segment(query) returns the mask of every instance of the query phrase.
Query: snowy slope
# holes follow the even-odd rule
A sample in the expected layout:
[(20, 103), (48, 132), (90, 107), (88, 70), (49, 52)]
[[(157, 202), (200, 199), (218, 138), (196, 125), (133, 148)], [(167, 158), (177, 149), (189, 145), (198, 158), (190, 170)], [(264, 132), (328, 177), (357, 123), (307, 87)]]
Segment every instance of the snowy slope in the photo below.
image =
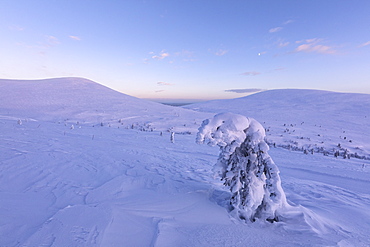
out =
[(370, 215), (368, 209), (370, 201), (369, 183), (370, 163), (364, 168), (354, 160), (338, 160), (320, 155), (309, 156), (273, 148), (271, 154), (281, 171), (283, 186), (292, 204), (300, 204), (313, 211), (320, 222), (325, 222), (329, 226), (318, 235), (307, 226), (292, 222), (272, 225), (246, 224), (238, 221), (229, 215), (226, 208), (228, 194), (213, 176), (211, 170), (217, 156), (217, 149), (195, 144), (193, 135), (176, 135), (176, 143), (170, 143), (168, 133), (161, 136), (155, 132), (145, 132), (106, 127), (98, 128), (87, 126), (71, 129), (62, 124), (29, 122), (19, 125), (14, 121), (2, 120), (1, 125), (0, 233), (0, 246), (250, 246), (334, 246), (339, 242), (362, 246), (369, 244), (368, 237)]
[[(92, 125), (108, 125), (116, 127), (123, 127), (165, 130), (162, 123), (166, 121), (166, 128), (169, 126), (174, 128), (171, 123), (183, 122), (182, 125), (195, 125), (191, 129), (195, 132), (197, 127), (194, 123), (201, 120), (200, 114), (179, 108), (170, 107), (158, 103), (140, 99), (118, 92), (92, 81), (81, 78), (59, 78), (55, 79), (35, 80), (8, 80), (0, 79), (0, 115), (5, 116), (11, 116), (20, 119), (33, 119), (64, 122), (71, 124), (82, 123), (88, 123)], [(175, 131), (181, 131), (181, 126)]]
[(328, 155), (334, 155), (337, 151), (341, 157), (346, 156), (370, 159), (370, 147), (368, 143), (370, 139), (370, 95), (366, 94), (342, 93), (314, 90), (286, 89), (284, 90), (275, 90), (265, 91), (241, 98), (228, 100), (217, 100), (185, 106), (184, 108), (192, 109), (204, 112), (232, 112), (255, 118), (265, 126), (268, 135), (267, 139), (270, 144), (294, 150), (304, 151), (309, 153), (314, 152), (324, 153)]
[[(170, 132), (143, 131), (139, 128), (124, 128), (117, 122), (97, 127), (94, 112), (99, 105), (90, 103), (91, 97), (80, 97), (80, 102), (75, 108), (70, 103), (78, 94), (71, 98), (67, 92), (63, 97), (47, 86), (34, 93), (48, 98), (47, 103), (58, 97), (59, 102), (50, 104), (42, 110), (38, 105), (29, 106), (21, 96), (17, 100), (1, 101), (0, 134), (0, 246), (231, 246), (369, 246), (370, 218), (370, 160), (352, 159), (337, 159), (317, 153), (310, 155), (274, 147), (268, 152), (281, 171), (282, 185), (290, 204), (303, 206), (317, 224), (316, 232), (299, 217), (294, 221), (274, 223), (259, 222), (246, 224), (231, 216), (227, 210), (229, 192), (225, 191), (217, 178), (213, 177), (212, 168), (218, 157), (218, 148), (195, 144), (195, 134), (175, 134), (175, 143), (170, 143)], [(117, 98), (118, 106), (126, 96), (113, 91), (104, 91), (104, 96), (101, 100), (105, 106), (104, 119), (114, 119), (123, 115), (126, 119), (135, 116), (141, 117), (142, 121), (160, 125), (164, 130), (173, 127), (192, 132), (201, 123), (194, 118), (205, 119), (213, 114), (198, 112), (152, 104), (143, 109), (146, 102), (127, 96), (127, 106), (109, 109), (109, 99)], [(94, 92), (94, 86), (85, 88), (92, 96), (101, 93), (101, 86), (93, 84), (99, 92)], [(52, 114), (55, 105), (66, 105), (59, 113)], [(327, 135), (336, 135), (336, 129), (328, 126)], [(280, 129), (279, 121), (271, 121), (271, 128)], [(58, 121), (63, 116), (74, 116), (74, 120)], [(326, 118), (316, 121), (328, 124)], [(15, 102), (24, 102), (17, 108)], [(366, 135), (360, 140), (366, 143)], [(6, 97), (1, 89), (0, 96)], [(226, 110), (212, 109), (218, 112)]]

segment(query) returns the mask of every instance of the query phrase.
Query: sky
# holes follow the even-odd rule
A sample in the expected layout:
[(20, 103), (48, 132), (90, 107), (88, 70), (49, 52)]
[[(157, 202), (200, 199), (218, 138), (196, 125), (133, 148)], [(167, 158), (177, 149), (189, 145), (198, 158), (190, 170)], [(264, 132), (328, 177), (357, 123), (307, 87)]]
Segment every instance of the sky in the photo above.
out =
[(164, 99), (206, 100), (242, 97), (258, 90), (289, 88), (316, 89), (344, 92), (370, 93), (370, 0), (364, 0), (224, 0), (108, 0), (0, 0), (0, 79), (38, 79), (62, 77), (81, 77), (89, 79), (121, 92), (141, 98)]

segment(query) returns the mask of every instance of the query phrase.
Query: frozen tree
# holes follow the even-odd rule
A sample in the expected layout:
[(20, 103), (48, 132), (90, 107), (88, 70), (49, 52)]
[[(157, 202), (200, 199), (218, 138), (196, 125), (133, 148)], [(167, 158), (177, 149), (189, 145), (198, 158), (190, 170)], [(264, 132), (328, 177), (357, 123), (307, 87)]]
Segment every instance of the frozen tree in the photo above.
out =
[(206, 143), (212, 146), (218, 145), (220, 148), (220, 152), (218, 160), (215, 166), (215, 170), (220, 176), (225, 185), (230, 189), (231, 195), (230, 203), (232, 212), (242, 219), (248, 221), (265, 220), (270, 222), (279, 221), (279, 212), (288, 206), (285, 194), (281, 186), (281, 181), (279, 175), (279, 170), (267, 152), (270, 149), (264, 140), (265, 136), (265, 131), (262, 125), (254, 119), (240, 115), (229, 113), (221, 113), (210, 119), (204, 120), (197, 135), (197, 143)]

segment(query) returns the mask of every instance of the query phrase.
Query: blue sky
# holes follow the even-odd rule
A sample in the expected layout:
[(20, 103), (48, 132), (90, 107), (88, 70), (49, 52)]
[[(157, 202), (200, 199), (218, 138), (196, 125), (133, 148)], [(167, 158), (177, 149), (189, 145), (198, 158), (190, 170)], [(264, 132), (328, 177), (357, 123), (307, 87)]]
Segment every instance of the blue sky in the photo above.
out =
[(112, 0), (107, 1), (87, 0), (0, 0), (0, 78), (13, 79), (34, 79), (60, 77), (84, 77), (130, 95), (145, 98), (209, 99), (241, 97), (256, 89), (298, 88), (319, 89), (344, 92), (370, 93), (370, 0), (349, 1), (337, 0), (246, 0), (242, 1), (170, 0), (166, 1)]

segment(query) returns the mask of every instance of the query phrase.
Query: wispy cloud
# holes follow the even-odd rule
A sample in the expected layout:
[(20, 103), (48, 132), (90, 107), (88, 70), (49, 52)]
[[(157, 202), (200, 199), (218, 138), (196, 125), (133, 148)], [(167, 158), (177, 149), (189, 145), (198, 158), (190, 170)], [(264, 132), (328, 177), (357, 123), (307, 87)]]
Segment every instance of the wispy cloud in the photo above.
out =
[(47, 42), (46, 46), (51, 47), (49, 46), (54, 46), (60, 44), (60, 41), (54, 36), (48, 35), (44, 36), (46, 37)]
[(54, 47), (60, 44), (60, 41), (55, 36), (47, 35), (43, 35), (42, 37), (43, 39), (39, 41), (35, 44), (29, 44), (21, 42), (22, 43), (16, 43), (16, 45), (32, 50), (37, 54), (43, 56), (47, 55), (48, 51), (49, 50)]
[(245, 72), (240, 75), (249, 76), (255, 76), (261, 74), (260, 72), (254, 71), (248, 71), (250, 72)]
[(12, 25), (8, 27), (10, 30), (15, 31), (23, 31), (26, 29), (22, 27), (17, 25)]
[(81, 38), (77, 36), (70, 35), (69, 38), (73, 40), (80, 41), (81, 41)]
[(317, 43), (323, 41), (323, 39), (315, 38), (311, 38), (313, 39), (307, 39), (295, 41), (295, 43), (299, 44), (302, 43)]
[(215, 53), (215, 55), (220, 56), (222, 56), (228, 53), (228, 50), (225, 50), (221, 49)]
[(293, 51), (297, 52), (316, 53), (325, 54), (334, 54), (338, 52), (333, 48), (333, 47), (325, 45), (319, 44), (323, 41), (322, 39), (314, 38), (313, 39), (309, 39), (298, 41), (296, 41), (297, 44), (301, 44)]
[(332, 49), (332, 47), (323, 45), (316, 45), (308, 44), (304, 44), (299, 46), (294, 50), (297, 52), (314, 52), (324, 54), (332, 54), (336, 53), (335, 50)]
[(160, 93), (166, 91), (164, 90), (156, 90), (155, 93)]
[[(161, 60), (165, 58), (170, 56), (170, 54), (166, 52), (162, 51), (159, 55), (153, 55), (152, 58), (154, 59)], [(154, 54), (153, 52), (152, 54)]]
[[(185, 62), (193, 62), (197, 60), (195, 57), (195, 53), (193, 51), (185, 50), (181, 50), (183, 51), (175, 52), (174, 51), (173, 56), (180, 59), (181, 60)], [(169, 62), (176, 63), (174, 62), (179, 60), (177, 60)]]
[(157, 82), (158, 85), (165, 86), (171, 86), (175, 84), (164, 82)]
[(273, 33), (281, 31), (283, 28), (281, 27), (274, 27), (276, 28), (271, 28), (269, 31), (269, 33)]
[(286, 70), (285, 69), (287, 68), (283, 67), (279, 67), (274, 69), (276, 71)]
[(254, 93), (259, 92), (264, 90), (262, 89), (251, 88), (249, 89), (233, 89), (225, 90), (225, 92), (241, 93)]
[(290, 20), (292, 19), (286, 21), (282, 24), (285, 25), (295, 22), (293, 21), (295, 20)]
[(289, 42), (279, 42), (278, 45), (279, 48), (285, 47), (289, 45), (291, 43)]
[(361, 48), (362, 47), (370, 45), (370, 41), (366, 42), (358, 46), (359, 47)]
[(193, 57), (194, 56), (194, 52), (187, 50), (183, 50), (179, 52), (175, 52), (174, 55), (177, 56), (189, 57)]

